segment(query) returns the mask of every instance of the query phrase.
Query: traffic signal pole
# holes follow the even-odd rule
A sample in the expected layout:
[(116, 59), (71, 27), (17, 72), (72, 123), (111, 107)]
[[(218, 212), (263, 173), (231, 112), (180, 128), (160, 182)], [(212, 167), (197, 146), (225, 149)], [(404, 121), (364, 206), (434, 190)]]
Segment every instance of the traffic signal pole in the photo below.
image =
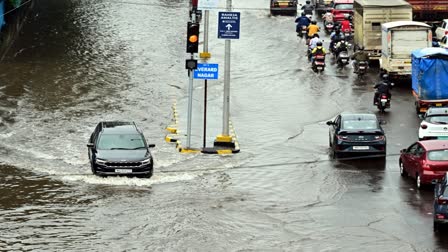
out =
[[(187, 139), (186, 148), (189, 149), (191, 148), (191, 134), (192, 114), (193, 93), (193, 85), (194, 69), (189, 69), (188, 72), (189, 76), (188, 97), (188, 101), (187, 122)], [(190, 23), (195, 24), (196, 22), (196, 15), (195, 10), (192, 14), (192, 22)], [(189, 51), (189, 48), (188, 48), (190, 40), (190, 34), (187, 34), (187, 51)], [(191, 60), (195, 59), (194, 58), (194, 51), (191, 51)], [(189, 25), (187, 33), (190, 33), (190, 27)]]

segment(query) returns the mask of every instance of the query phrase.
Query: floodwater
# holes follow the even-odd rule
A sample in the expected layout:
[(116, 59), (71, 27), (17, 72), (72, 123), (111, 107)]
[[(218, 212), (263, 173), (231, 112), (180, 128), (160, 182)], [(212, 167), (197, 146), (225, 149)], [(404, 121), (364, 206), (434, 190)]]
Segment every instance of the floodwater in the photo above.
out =
[[(328, 66), (323, 74), (313, 74), (307, 62), (304, 42), (295, 35), (294, 17), (269, 16), (268, 1), (234, 1), (235, 11), (241, 11), (241, 39), (232, 43), (231, 118), (239, 139), (242, 153), (226, 156), (178, 153), (173, 145), (164, 141), (165, 127), (171, 120), (173, 102), (185, 110), (187, 97), (185, 38), (188, 9), (188, 1), (36, 0), (27, 20), (1, 63), (0, 92), (0, 251), (304, 251), (445, 251), (448, 247), (443, 235), (432, 232), (432, 189), (417, 191), (412, 180), (401, 179), (398, 168), (398, 152), (416, 140), (419, 120), (415, 114), (409, 84), (398, 85), (393, 91), (392, 109), (380, 117), (388, 123), (384, 126), (388, 139), (387, 157), (385, 161), (367, 159), (351, 160), (333, 160), (329, 154), (327, 121), (343, 111), (377, 111), (372, 105), (373, 85), (378, 76), (376, 67), (362, 80), (357, 79), (350, 67), (337, 70), (331, 57), (326, 58)], [(155, 172), (151, 179), (120, 177), (99, 178), (90, 173), (86, 143), (97, 122), (103, 120), (133, 120), (143, 130), (150, 143), (154, 143)], [(221, 126), (222, 78), (209, 86), (209, 124)], [(223, 66), (224, 42), (210, 35), (210, 50), (216, 62)], [(216, 33), (217, 11), (211, 11), (211, 35)], [(194, 113), (199, 115), (202, 110), (199, 97), (195, 102)], [(198, 98), (203, 90), (198, 86)]]

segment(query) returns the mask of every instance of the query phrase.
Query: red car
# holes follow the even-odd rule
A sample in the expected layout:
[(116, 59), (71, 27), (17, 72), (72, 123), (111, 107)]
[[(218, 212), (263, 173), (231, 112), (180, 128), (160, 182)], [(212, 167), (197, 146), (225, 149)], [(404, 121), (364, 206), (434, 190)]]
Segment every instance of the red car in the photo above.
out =
[(424, 141), (419, 141), (413, 144), (406, 149), (402, 148), (399, 161), (400, 173), (403, 177), (408, 175), (416, 179), (416, 185), (419, 190), (424, 184), (432, 184), (433, 180), (437, 179), (439, 180), (443, 178), (446, 172), (448, 172), (448, 140), (428, 140)]
[(332, 8), (332, 13), (334, 16), (334, 22), (340, 22), (344, 20), (347, 15), (352, 16), (353, 16), (354, 10), (353, 3), (354, 5), (354, 0), (335, 0), (334, 3), (333, 10)]

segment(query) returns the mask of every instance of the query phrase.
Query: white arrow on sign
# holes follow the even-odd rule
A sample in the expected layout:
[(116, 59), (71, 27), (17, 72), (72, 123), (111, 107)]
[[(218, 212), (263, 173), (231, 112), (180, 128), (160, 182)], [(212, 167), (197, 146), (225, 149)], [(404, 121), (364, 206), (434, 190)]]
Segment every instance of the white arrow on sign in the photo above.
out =
[(227, 24), (226, 27), (229, 31), (232, 27), (232, 25), (231, 24)]

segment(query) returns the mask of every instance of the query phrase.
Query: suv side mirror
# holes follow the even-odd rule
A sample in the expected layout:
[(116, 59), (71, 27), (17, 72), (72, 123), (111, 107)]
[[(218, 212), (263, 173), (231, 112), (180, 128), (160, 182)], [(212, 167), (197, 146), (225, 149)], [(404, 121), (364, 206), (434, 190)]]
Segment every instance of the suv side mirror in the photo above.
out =
[(153, 148), (157, 145), (154, 144), (148, 144), (148, 148)]
[(93, 148), (94, 146), (94, 144), (92, 143), (88, 143), (87, 146), (89, 148)]
[(419, 119), (423, 120), (424, 118), (425, 120), (425, 115), (423, 114), (418, 114)]
[(332, 121), (327, 121), (326, 124), (330, 126), (330, 125), (334, 125), (334, 122)]
[(406, 149), (402, 149), (401, 148), (400, 153), (405, 153), (406, 151)]

